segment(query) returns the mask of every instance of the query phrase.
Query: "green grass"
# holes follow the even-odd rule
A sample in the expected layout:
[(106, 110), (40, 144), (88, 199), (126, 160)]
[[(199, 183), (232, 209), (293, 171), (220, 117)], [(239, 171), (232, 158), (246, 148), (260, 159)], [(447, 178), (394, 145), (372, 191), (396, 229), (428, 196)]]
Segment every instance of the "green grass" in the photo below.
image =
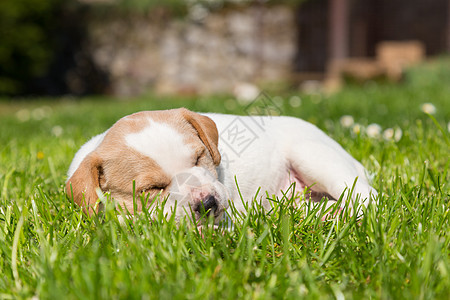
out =
[[(269, 214), (256, 205), (249, 207), (248, 215), (238, 219), (235, 228), (230, 231), (208, 227), (201, 233), (187, 223), (179, 224), (143, 213), (121, 225), (115, 211), (109, 208), (103, 216), (88, 217), (67, 199), (63, 190), (66, 171), (75, 152), (88, 138), (105, 130), (120, 117), (139, 110), (168, 108), (184, 106), (197, 111), (210, 111), (244, 114), (243, 108), (236, 102), (225, 97), (203, 97), (196, 99), (175, 99), (150, 96), (124, 101), (106, 98), (18, 101), (0, 99), (0, 298), (9, 299), (37, 297), (41, 299), (178, 299), (208, 298), (213, 299), (259, 298), (366, 299), (450, 299), (449, 151), (450, 91), (450, 61), (442, 58), (438, 62), (412, 69), (401, 85), (371, 83), (363, 87), (351, 86), (332, 96), (316, 95), (301, 95), (301, 106), (294, 108), (289, 105), (292, 93), (270, 94), (281, 107), (284, 114), (297, 116), (315, 123), (338, 141), (374, 174), (374, 185), (380, 193), (378, 209), (370, 209), (362, 220), (338, 218), (324, 221), (312, 215), (307, 216), (291, 205), (291, 199), (280, 199)], [(378, 123), (383, 129), (394, 128), (403, 130), (399, 141), (368, 136), (364, 129), (370, 123)], [(341, 115), (351, 115), (363, 129), (359, 133), (340, 124)], [(432, 117), (421, 112), (421, 104), (431, 102), (437, 110)]]

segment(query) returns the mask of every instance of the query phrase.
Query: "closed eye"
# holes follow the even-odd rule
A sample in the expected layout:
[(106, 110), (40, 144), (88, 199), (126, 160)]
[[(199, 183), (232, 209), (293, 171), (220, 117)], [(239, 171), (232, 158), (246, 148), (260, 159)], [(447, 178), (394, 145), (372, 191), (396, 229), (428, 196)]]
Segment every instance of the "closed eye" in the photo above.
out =
[(201, 149), (203, 150), (199, 153), (198, 152), (195, 162), (195, 164), (193, 165), (198, 166), (199, 164), (201, 159), (204, 155), (205, 153), (205, 149)]
[(146, 187), (142, 189), (141, 188), (141, 193), (157, 192), (158, 191), (163, 190), (167, 187), (166, 186), (160, 185), (152, 185), (147, 187)]

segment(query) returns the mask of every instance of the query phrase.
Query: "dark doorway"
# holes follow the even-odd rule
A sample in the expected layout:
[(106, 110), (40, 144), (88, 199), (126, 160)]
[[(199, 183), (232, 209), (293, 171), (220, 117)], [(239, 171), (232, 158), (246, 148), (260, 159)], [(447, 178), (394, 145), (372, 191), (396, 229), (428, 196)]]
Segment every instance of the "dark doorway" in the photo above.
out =
[(328, 35), (328, 0), (315, 0), (313, 1), (308, 1), (300, 5), (297, 11), (298, 39), (298, 50), (296, 58), (294, 71), (299, 72), (324, 72), (326, 66), (328, 49), (327, 45)]

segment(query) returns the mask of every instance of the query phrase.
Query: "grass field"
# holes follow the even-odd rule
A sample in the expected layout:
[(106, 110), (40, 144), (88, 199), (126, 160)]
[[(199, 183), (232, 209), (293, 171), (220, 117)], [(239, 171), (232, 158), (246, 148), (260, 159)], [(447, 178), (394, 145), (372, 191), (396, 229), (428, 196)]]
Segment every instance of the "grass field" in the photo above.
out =
[(337, 218), (324, 221), (291, 206), (292, 199), (279, 199), (270, 213), (265, 213), (256, 205), (249, 207), (248, 215), (238, 219), (233, 230), (207, 228), (201, 234), (186, 223), (177, 224), (161, 217), (151, 218), (144, 212), (125, 224), (119, 223), (116, 212), (109, 208), (103, 216), (89, 217), (67, 200), (64, 191), (65, 173), (75, 152), (88, 138), (105, 130), (122, 116), (140, 110), (163, 109), (183, 106), (193, 110), (245, 114), (244, 108), (238, 103), (226, 97), (203, 97), (195, 99), (175, 99), (150, 96), (125, 101), (103, 98), (67, 99), (0, 100), (0, 299), (31, 298), (38, 299), (223, 299), (305, 298), (320, 299), (450, 299), (449, 171), (450, 143), (450, 60), (442, 59), (437, 62), (411, 70), (401, 85), (369, 83), (362, 87), (351, 86), (332, 96), (267, 92), (284, 114), (300, 117), (316, 124), (339, 142), (374, 175), (373, 185), (380, 193), (378, 208), (369, 210), (362, 220)]

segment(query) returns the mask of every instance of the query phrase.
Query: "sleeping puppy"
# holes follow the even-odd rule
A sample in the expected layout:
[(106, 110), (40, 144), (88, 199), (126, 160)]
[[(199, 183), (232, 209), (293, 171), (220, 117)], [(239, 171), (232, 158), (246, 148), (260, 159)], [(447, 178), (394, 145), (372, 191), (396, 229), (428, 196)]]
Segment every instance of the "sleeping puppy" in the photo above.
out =
[(295, 182), (297, 191), (308, 190), (304, 198), (317, 201), (326, 196), (330, 202), (339, 198), (346, 189), (351, 188), (356, 180), (352, 199), (367, 207), (371, 198), (378, 194), (370, 185), (364, 167), (350, 155), (338, 144), (315, 126), (300, 119), (289, 117), (259, 117), (195, 113), (183, 108), (170, 110), (139, 112), (122, 118), (105, 132), (92, 138), (77, 152), (69, 168), (66, 191), (70, 199), (92, 213), (98, 198), (98, 190), (109, 193), (116, 202), (128, 211), (133, 212), (133, 197), (139, 210), (148, 209), (140, 205), (139, 194), (156, 200), (156, 204), (166, 198), (164, 211), (170, 215), (175, 213), (176, 219), (191, 213), (199, 220), (204, 213), (214, 217), (216, 223), (220, 221), (231, 200), (238, 210), (244, 211), (244, 201), (260, 201), (265, 208), (271, 207), (265, 194), (280, 196)]

